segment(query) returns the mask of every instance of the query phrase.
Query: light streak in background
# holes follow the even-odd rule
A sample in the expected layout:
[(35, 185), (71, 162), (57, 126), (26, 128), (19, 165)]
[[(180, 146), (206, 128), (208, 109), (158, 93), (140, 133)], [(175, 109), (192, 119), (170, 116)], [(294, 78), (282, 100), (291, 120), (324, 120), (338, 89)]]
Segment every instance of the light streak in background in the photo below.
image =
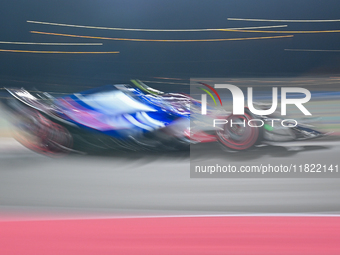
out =
[(20, 50), (12, 50), (0, 49), (0, 52), (7, 52), (24, 53), (37, 53), (54, 54), (115, 54), (119, 53), (119, 51), (111, 52), (75, 52), (57, 51), (38, 51)]
[(330, 20), (279, 20), (261, 19), (254, 19), (236, 18), (229, 18), (226, 20), (241, 21), (247, 21), (264, 22), (312, 22), (316, 23), (321, 22), (340, 22), (340, 19)]
[(313, 30), (300, 31), (298, 30), (294, 31), (289, 31), (281, 30), (283, 31), (261, 30), (237, 30), (229, 29), (224, 31), (234, 32), (238, 32), (253, 33), (278, 33), (287, 34), (285, 33), (294, 34), (307, 34), (324, 33), (340, 33), (340, 30), (321, 30), (317, 31)]
[(28, 23), (30, 23), (48, 25), (67, 27), (83, 28), (92, 29), (105, 30), (126, 31), (132, 31), (153, 32), (189, 32), (210, 31), (226, 31), (226, 29), (232, 29), (236, 30), (241, 29), (257, 29), (272, 28), (287, 27), (287, 25), (269, 26), (253, 27), (233, 28), (223, 28), (219, 29), (215, 28), (207, 29), (148, 29), (128, 28), (123, 28), (103, 27), (92, 26), (78, 25), (69, 24), (57, 23), (47, 22), (33, 21), (27, 20)]
[(34, 31), (30, 31), (31, 33), (47, 35), (63, 36), (68, 37), (82, 38), (93, 39), (107, 40), (124, 41), (146, 42), (205, 42), (226, 41), (231, 41), (248, 40), (267, 39), (288, 38), (293, 37), (293, 35), (281, 36), (260, 37), (240, 38), (215, 39), (207, 39), (187, 40), (167, 40), (147, 39), (143, 39), (123, 38), (119, 38), (101, 37), (87, 36), (79, 35), (67, 34), (53, 33)]
[(0, 41), (0, 44), (7, 44), (24, 45), (52, 45), (65, 46), (63, 45), (72, 46), (90, 46), (99, 45), (103, 45), (103, 43), (45, 43), (27, 42), (14, 42)]
[(294, 51), (309, 52), (340, 52), (340, 50), (326, 50), (310, 49), (283, 49), (286, 51)]
[(186, 80), (181, 78), (176, 78), (162, 77), (150, 77), (153, 78), (157, 79), (172, 80)]

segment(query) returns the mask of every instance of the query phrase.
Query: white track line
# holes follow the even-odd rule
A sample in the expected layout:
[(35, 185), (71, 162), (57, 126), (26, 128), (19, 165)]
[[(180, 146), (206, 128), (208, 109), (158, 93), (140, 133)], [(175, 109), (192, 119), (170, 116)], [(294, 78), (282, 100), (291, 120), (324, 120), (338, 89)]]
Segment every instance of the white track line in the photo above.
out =
[(240, 213), (241, 214), (193, 214), (163, 215), (134, 215), (126, 216), (122, 215), (108, 216), (81, 216), (75, 217), (71, 216), (40, 216), (42, 217), (32, 216), (33, 217), (27, 216), (23, 217), (17, 216), (6, 217), (6, 215), (0, 216), (0, 222), (17, 221), (48, 221), (71, 220), (99, 220), (122, 219), (151, 219), (174, 218), (217, 218), (222, 217), (226, 218), (235, 217), (288, 217), (315, 217), (319, 218), (326, 217), (331, 217), (335, 218), (340, 217), (340, 214), (333, 214), (301, 213), (248, 213), (244, 214)]

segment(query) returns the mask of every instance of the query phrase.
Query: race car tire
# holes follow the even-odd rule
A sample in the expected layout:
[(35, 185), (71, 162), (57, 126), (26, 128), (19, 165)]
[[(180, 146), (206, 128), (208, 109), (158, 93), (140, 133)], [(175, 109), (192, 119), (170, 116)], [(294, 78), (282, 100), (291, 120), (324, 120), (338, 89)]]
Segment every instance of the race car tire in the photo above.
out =
[(227, 123), (223, 125), (218, 129), (216, 131), (216, 136), (219, 143), (228, 149), (238, 151), (246, 150), (258, 143), (261, 138), (260, 135), (260, 127), (257, 127), (248, 125), (248, 121), (254, 119), (251, 114), (247, 114), (247, 110), (244, 115), (231, 115), (226, 118)]
[(15, 123), (14, 138), (23, 145), (28, 148), (38, 153), (53, 157), (62, 155), (69, 152), (72, 147), (73, 143), (73, 139), (71, 133), (64, 127), (50, 120), (45, 117), (39, 112), (34, 110), (30, 110), (30, 114), (25, 116), (21, 116), (19, 121)]

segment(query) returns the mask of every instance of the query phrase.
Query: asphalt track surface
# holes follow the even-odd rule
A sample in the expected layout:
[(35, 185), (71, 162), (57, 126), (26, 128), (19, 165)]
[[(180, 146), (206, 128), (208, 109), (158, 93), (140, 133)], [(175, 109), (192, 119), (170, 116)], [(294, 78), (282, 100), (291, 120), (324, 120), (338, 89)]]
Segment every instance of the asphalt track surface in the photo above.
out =
[[(11, 138), (2, 138), (0, 145), (0, 215), (14, 215), (47, 215), (97, 217), (132, 215), (170, 215), (279, 214), (338, 214), (340, 210), (340, 178), (244, 178), (232, 179), (228, 178), (202, 179), (190, 178), (190, 152), (156, 153), (126, 153), (118, 152), (111, 155), (102, 156), (76, 155), (59, 158), (51, 158), (39, 155), (28, 150)], [(306, 144), (295, 143), (300, 146), (276, 147), (270, 146), (240, 154), (223, 152), (217, 144), (201, 144), (196, 147), (194, 162), (213, 161), (217, 158), (236, 163), (247, 161), (250, 165), (260, 162), (282, 163), (295, 161), (305, 163), (313, 159), (336, 163), (339, 158), (340, 142), (331, 140), (325, 141), (317, 141)]]

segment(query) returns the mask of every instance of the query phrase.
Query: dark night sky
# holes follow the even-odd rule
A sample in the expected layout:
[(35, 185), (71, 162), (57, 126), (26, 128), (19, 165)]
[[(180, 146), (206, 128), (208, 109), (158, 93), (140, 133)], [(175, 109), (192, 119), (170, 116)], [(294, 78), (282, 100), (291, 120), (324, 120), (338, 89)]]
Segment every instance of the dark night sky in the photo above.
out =
[(222, 32), (184, 32), (180, 33), (113, 31), (58, 27), (26, 23), (30, 20), (97, 26), (137, 28), (183, 29), (188, 28), (216, 28), (262, 26), (288, 24), (287, 30), (319, 30), (340, 29), (340, 22), (314, 23), (288, 23), (228, 21), (228, 17), (275, 19), (340, 19), (340, 4), (338, 0), (331, 1), (309, 0), (230, 0), (226, 1), (178, 0), (167, 1), (155, 0), (124, 0), (120, 1), (108, 0), (78, 0), (60, 1), (14, 0), (2, 2), (0, 10), (1, 34), (0, 41), (49, 42), (103, 42), (104, 46), (58, 46), (12, 45), (0, 44), (0, 49), (79, 51), (120, 51), (120, 54), (98, 55), (62, 55), (19, 53), (0, 53), (0, 80), (3, 86), (21, 86), (60, 91), (65, 90), (77, 90), (77, 86), (98, 86), (110, 83), (126, 82), (134, 78), (153, 80), (158, 76), (188, 79), (192, 77), (249, 77), (336, 74), (340, 73), (340, 52), (287, 52), (284, 48), (323, 49), (340, 50), (340, 34), (297, 34), (294, 38), (244, 41), (206, 42), (178, 43), (101, 41), (90, 39), (70, 38), (44, 35), (30, 34), (30, 30), (84, 35), (114, 37), (163, 39), (190, 39), (268, 36), (276, 34)]

